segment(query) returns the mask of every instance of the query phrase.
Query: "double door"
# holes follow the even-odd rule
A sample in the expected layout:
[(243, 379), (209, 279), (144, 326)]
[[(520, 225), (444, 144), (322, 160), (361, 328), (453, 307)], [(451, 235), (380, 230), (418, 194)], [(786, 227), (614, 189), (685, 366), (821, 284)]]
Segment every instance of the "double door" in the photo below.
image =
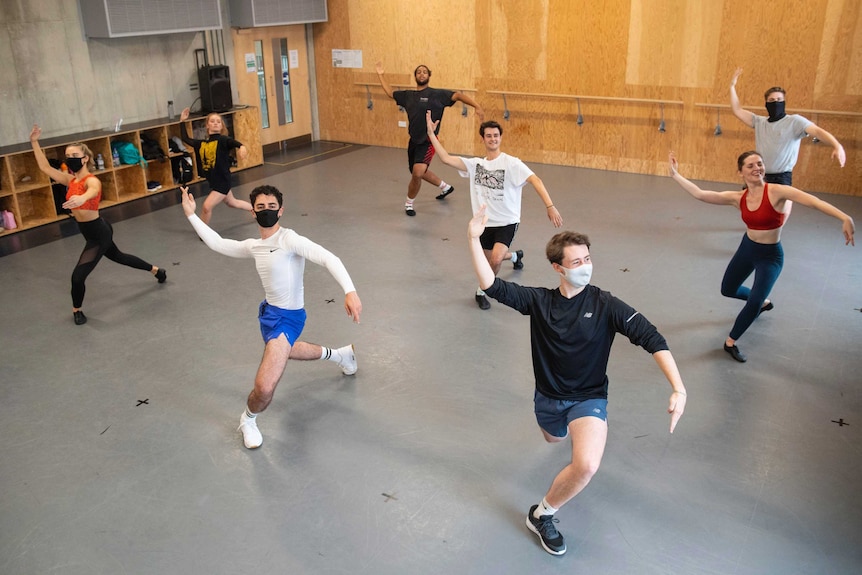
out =
[(243, 29), (234, 29), (232, 33), (237, 72), (236, 77), (239, 101), (243, 104), (260, 108), (261, 145), (277, 143), (311, 134), (311, 110), (305, 26), (300, 25)]

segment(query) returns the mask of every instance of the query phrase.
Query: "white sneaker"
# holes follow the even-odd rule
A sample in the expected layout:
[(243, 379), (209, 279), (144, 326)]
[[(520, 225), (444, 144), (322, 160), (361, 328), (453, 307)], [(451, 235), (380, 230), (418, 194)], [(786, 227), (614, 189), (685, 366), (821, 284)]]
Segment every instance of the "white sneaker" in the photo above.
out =
[(262, 443), (262, 436), (256, 424), (256, 418), (248, 418), (244, 412), (240, 419), (240, 424), (237, 430), (242, 432), (245, 447), (249, 449), (257, 449)]
[(357, 361), (356, 360), (354, 347), (352, 344), (344, 347), (338, 350), (342, 357), (342, 361), (338, 363), (345, 375), (352, 375), (356, 373), (358, 369)]

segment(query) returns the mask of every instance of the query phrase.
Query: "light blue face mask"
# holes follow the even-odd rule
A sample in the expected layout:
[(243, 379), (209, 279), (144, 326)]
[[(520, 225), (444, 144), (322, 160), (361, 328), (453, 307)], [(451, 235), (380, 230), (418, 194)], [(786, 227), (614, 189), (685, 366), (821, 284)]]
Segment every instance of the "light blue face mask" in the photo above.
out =
[(589, 284), (591, 277), (593, 266), (591, 263), (586, 263), (574, 268), (567, 268), (563, 267), (564, 273), (559, 274), (574, 288), (581, 288)]

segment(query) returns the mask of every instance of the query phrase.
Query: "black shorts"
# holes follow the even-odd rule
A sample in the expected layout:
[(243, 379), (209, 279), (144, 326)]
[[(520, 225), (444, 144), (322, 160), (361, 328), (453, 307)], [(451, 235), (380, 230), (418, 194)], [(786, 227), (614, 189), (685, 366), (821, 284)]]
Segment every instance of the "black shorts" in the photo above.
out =
[(409, 169), (412, 174), (414, 165), (418, 163), (421, 164), (430, 165), (431, 162), (435, 154), (435, 149), (428, 140), (422, 143), (416, 144), (411, 140), (408, 145), (407, 154), (408, 152)]
[(487, 227), (480, 237), (480, 242), (483, 249), (489, 251), (493, 250), (495, 244), (499, 243), (509, 247), (513, 240), (519, 226), (518, 222), (507, 226), (497, 227)]

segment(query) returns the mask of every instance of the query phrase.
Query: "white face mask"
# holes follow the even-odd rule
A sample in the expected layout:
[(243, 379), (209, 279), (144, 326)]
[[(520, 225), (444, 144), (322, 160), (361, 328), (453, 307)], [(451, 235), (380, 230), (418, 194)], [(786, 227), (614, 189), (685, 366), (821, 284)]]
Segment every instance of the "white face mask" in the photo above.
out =
[(591, 277), (593, 266), (591, 263), (586, 263), (574, 268), (567, 268), (563, 267), (564, 273), (560, 273), (571, 286), (575, 288), (581, 288), (589, 284)]

